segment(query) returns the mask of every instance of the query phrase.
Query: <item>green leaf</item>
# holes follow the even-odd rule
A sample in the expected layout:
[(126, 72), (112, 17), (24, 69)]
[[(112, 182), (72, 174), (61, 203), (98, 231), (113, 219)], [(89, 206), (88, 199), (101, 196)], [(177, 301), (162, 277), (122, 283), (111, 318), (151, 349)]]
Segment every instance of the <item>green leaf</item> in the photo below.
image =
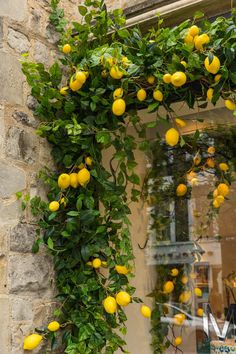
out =
[(71, 212), (67, 212), (67, 216), (70, 216), (75, 217), (79, 215), (79, 212), (77, 211), (69, 211)]
[(111, 137), (109, 133), (104, 131), (100, 132), (99, 131), (96, 135), (96, 138), (97, 142), (102, 144), (107, 145), (111, 142)]
[(204, 13), (200, 11), (196, 11), (194, 14), (194, 21), (196, 21), (196, 20), (201, 18), (204, 17)]
[(57, 215), (57, 212), (54, 212), (50, 214), (48, 218), (49, 221), (53, 220)]
[(49, 237), (47, 241), (48, 248), (52, 250), (54, 249), (54, 245), (53, 240)]
[(87, 8), (86, 7), (81, 5), (82, 6), (78, 6), (79, 13), (83, 16), (85, 16), (87, 13)]

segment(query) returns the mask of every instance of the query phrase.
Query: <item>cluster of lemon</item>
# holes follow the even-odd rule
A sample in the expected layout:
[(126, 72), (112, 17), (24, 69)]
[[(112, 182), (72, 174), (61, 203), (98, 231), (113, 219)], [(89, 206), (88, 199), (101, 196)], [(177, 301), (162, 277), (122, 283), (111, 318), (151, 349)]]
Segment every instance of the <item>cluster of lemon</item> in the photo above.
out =
[[(93, 162), (92, 158), (89, 156), (85, 158), (85, 164), (87, 165), (81, 164), (77, 167), (80, 169), (78, 173), (74, 172), (69, 174), (65, 173), (62, 173), (58, 178), (58, 186), (63, 190), (64, 190), (70, 187), (76, 188), (80, 186), (85, 187), (89, 183), (91, 176), (89, 170), (84, 166), (91, 166)], [(61, 198), (60, 202), (56, 201), (52, 201), (49, 205), (49, 209), (51, 212), (55, 212), (59, 210), (60, 206), (60, 204), (66, 204), (65, 197)]]
[[(25, 338), (24, 340), (23, 349), (25, 350), (29, 350), (29, 351), (33, 350), (40, 345), (44, 337), (43, 336), (36, 333), (33, 333)], [(47, 327), (50, 332), (55, 332), (59, 330), (60, 328), (60, 324), (56, 321), (52, 321), (54, 322), (50, 322)]]

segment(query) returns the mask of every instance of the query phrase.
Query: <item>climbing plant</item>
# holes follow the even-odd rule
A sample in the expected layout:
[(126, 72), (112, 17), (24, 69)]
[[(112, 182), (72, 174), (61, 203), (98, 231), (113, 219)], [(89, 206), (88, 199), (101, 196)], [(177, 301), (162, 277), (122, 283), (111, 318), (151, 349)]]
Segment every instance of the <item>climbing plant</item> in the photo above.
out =
[[(130, 303), (143, 301), (135, 297), (135, 290), (130, 284), (134, 269), (132, 248), (130, 238), (129, 203), (138, 201), (141, 193), (139, 176), (136, 172), (135, 150), (150, 151), (150, 142), (146, 137), (147, 129), (158, 129), (159, 124), (171, 124), (173, 128), (166, 128), (166, 143), (170, 146), (178, 145), (184, 150), (188, 148), (188, 143), (179, 132), (183, 122), (172, 109), (172, 103), (181, 101), (190, 108), (206, 106), (209, 99), (214, 105), (221, 96), (230, 110), (236, 109), (234, 90), (236, 82), (235, 45), (235, 15), (228, 19), (220, 18), (211, 23), (204, 19), (198, 27), (194, 23), (202, 17), (201, 13), (173, 28), (162, 27), (162, 20), (157, 17), (157, 26), (144, 35), (138, 27), (125, 28), (125, 18), (120, 8), (108, 13), (104, 1), (85, 0), (78, 8), (80, 19), (71, 23), (66, 21), (58, 0), (51, 0), (52, 12), (50, 18), (60, 35), (58, 60), (47, 69), (40, 63), (22, 62), (22, 69), (31, 88), (31, 92), (39, 104), (34, 112), (40, 122), (37, 133), (51, 143), (52, 156), (56, 167), (54, 172), (47, 168), (39, 174), (48, 189), (48, 202), (37, 196), (30, 200), (32, 213), (38, 218), (37, 236), (32, 252), (37, 252), (41, 244), (45, 245), (53, 256), (58, 292), (57, 299), (60, 304), (54, 313), (58, 321), (51, 322), (45, 331), (28, 336), (24, 342), (24, 349), (33, 349), (45, 338), (51, 339), (51, 351), (58, 347), (56, 331), (62, 328), (62, 348), (66, 354), (113, 353), (118, 349), (127, 353), (123, 336), (126, 332), (124, 307)], [(138, 113), (142, 108), (156, 113), (156, 118), (148, 123), (141, 120)], [(162, 338), (154, 346), (155, 353), (164, 352), (166, 346)], [(183, 175), (180, 197), (190, 193)], [(230, 181), (222, 174), (222, 189), (228, 191)], [(143, 305), (140, 310), (145, 317), (150, 317), (152, 311)], [(168, 298), (169, 289), (163, 289), (163, 297)], [(106, 150), (110, 161), (104, 161), (103, 154)], [(159, 109), (163, 105), (167, 114), (161, 114)], [(153, 313), (153, 320), (160, 318)], [(134, 129), (135, 135), (131, 133), (130, 128)]]

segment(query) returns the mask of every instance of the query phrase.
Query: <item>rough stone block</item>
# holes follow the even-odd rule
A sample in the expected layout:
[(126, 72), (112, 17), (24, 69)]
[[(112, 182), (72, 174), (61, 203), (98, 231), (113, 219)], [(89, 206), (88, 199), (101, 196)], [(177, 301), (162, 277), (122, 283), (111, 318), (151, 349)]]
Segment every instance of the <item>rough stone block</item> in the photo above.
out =
[(35, 109), (37, 105), (37, 101), (33, 96), (29, 95), (27, 98), (27, 99), (26, 103), (28, 108), (32, 110), (36, 110)]
[(8, 338), (9, 334), (8, 330), (9, 320), (9, 301), (7, 297), (3, 296), (1, 296), (0, 299), (0, 311), (1, 315), (0, 328), (0, 353), (8, 353)]
[[(19, 61), (12, 55), (6, 53), (0, 52), (0, 71), (1, 93), (1, 97), (0, 101), (5, 100), (9, 103), (17, 104), (22, 105), (23, 103), (23, 74), (22, 74)], [(2, 0), (0, 0), (0, 10), (1, 6)]]
[(0, 293), (3, 294), (7, 292), (7, 262), (6, 257), (4, 257), (1, 253), (0, 255)]
[(32, 299), (24, 299), (17, 297), (15, 297), (11, 299), (11, 315), (13, 320), (16, 321), (29, 321), (33, 319), (33, 312)]
[(12, 115), (13, 118), (18, 122), (22, 123), (24, 125), (29, 126), (35, 128), (38, 126), (38, 121), (37, 123), (36, 119), (21, 111), (15, 111)]
[(0, 48), (4, 47), (3, 46), (3, 18), (0, 18)]
[(0, 205), (0, 224), (4, 225), (8, 225), (10, 222), (14, 222), (18, 221), (21, 214), (21, 210), (20, 203), (17, 201), (13, 201), (15, 202), (1, 202)]
[(7, 144), (6, 155), (18, 160), (22, 160), (30, 164), (36, 163), (35, 162), (37, 158), (38, 146), (38, 139), (35, 134), (31, 134), (17, 127), (12, 127), (8, 130), (7, 137)]
[(36, 41), (34, 51), (34, 57), (35, 61), (45, 64), (48, 64), (49, 60), (50, 51), (49, 50), (44, 44), (38, 41)]
[(16, 252), (20, 252), (24, 253), (31, 252), (33, 243), (34, 243), (35, 237), (35, 227), (29, 224), (23, 223), (19, 223), (11, 229), (10, 234), (10, 250)]
[(26, 175), (24, 171), (13, 165), (8, 164), (6, 161), (0, 160), (0, 197), (3, 198), (7, 198), (19, 191), (20, 191), (26, 188)]
[(24, 53), (29, 51), (30, 43), (27, 37), (21, 33), (11, 28), (9, 28), (8, 33), (8, 44), (9, 44), (11, 48), (15, 49), (16, 51), (20, 53)]
[(48, 42), (54, 44), (58, 42), (60, 38), (60, 35), (55, 31), (54, 27), (50, 24), (48, 24), (46, 28), (46, 37), (48, 40)]
[[(4, 115), (4, 106), (2, 105), (0, 105), (0, 156), (4, 156), (4, 150), (5, 136), (5, 132)], [(1, 67), (1, 63), (0, 65)]]
[(13, 0), (15, 1), (9, 0), (0, 0), (0, 16), (7, 16), (15, 20), (19, 21), (23, 21), (25, 18), (27, 14), (27, 0)]
[(49, 255), (43, 255), (40, 253), (36, 254), (25, 254), (22, 258), (22, 254), (14, 254), (9, 256), (9, 274), (8, 272), (9, 280), (9, 289), (10, 293), (25, 294), (33, 293), (38, 292), (42, 295), (50, 295), (52, 292), (51, 281), (53, 278), (53, 271), (52, 273), (53, 266)]

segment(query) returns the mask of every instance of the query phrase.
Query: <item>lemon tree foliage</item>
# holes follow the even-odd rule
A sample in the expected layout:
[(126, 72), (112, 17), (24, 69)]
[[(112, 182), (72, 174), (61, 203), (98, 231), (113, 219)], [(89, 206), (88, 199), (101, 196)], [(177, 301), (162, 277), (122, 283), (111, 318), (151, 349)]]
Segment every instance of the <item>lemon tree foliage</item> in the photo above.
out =
[[(45, 169), (40, 176), (48, 187), (48, 201), (41, 200), (38, 196), (31, 200), (32, 213), (38, 218), (37, 238), (33, 248), (34, 253), (38, 251), (40, 244), (44, 244), (53, 255), (58, 289), (57, 299), (62, 303), (55, 312), (62, 327), (62, 346), (66, 354), (113, 353), (118, 349), (126, 352), (123, 336), (126, 332), (124, 307), (139, 300), (133, 296), (135, 289), (128, 283), (132, 276), (133, 258), (129, 227), (130, 201), (138, 201), (140, 194), (140, 177), (135, 171), (136, 164), (134, 150), (149, 151), (150, 143), (146, 136), (147, 129), (156, 129), (157, 124), (171, 122), (174, 126), (166, 134), (166, 143), (173, 147), (178, 144), (184, 150), (187, 145), (178, 128), (185, 123), (172, 111), (171, 104), (180, 101), (186, 102), (189, 107), (205, 107), (208, 99), (214, 104), (221, 97), (226, 100), (226, 107), (235, 110), (235, 99), (234, 90), (236, 82), (235, 51), (235, 18), (218, 18), (213, 24), (203, 19), (200, 28), (188, 20), (173, 28), (161, 28), (161, 20), (157, 19), (157, 28), (150, 29), (148, 34), (143, 35), (138, 27), (125, 29), (125, 19), (120, 8), (108, 14), (104, 1), (86, 0), (78, 9), (82, 19), (69, 25), (65, 19), (63, 10), (59, 6), (59, 0), (51, 0), (52, 12), (50, 18), (56, 29), (61, 34), (59, 49), (61, 53), (58, 60), (47, 70), (42, 63), (22, 62), (22, 68), (32, 92), (38, 103), (35, 114), (41, 122), (36, 132), (51, 143), (52, 154), (56, 167), (56, 172)], [(141, 121), (137, 111), (144, 108), (157, 113), (154, 121), (147, 123)], [(164, 352), (166, 346), (162, 332), (158, 332), (158, 339), (154, 344), (154, 353)], [(57, 347), (56, 334), (46, 331), (44, 337), (52, 340), (52, 351)], [(103, 151), (111, 147), (109, 161), (102, 161)], [(189, 195), (184, 182), (179, 192), (181, 197)], [(151, 317), (150, 308), (140, 307), (144, 317)], [(157, 310), (151, 319), (160, 325), (160, 314)], [(166, 116), (160, 116), (158, 109), (163, 105), (167, 112)], [(169, 282), (164, 296), (171, 293), (172, 286)], [(130, 133), (130, 127), (136, 131), (136, 137)], [(132, 187), (127, 191), (128, 183)], [(176, 345), (181, 341), (176, 338)]]

